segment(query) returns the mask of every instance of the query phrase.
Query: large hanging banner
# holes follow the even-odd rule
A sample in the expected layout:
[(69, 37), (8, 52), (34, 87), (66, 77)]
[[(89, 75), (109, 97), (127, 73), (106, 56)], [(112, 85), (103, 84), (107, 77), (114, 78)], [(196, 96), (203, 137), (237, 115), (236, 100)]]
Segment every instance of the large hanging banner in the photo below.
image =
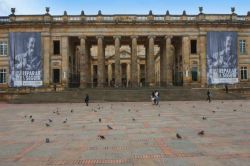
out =
[(237, 33), (235, 32), (208, 32), (207, 35), (207, 49), (206, 53), (207, 63), (207, 76), (208, 84), (223, 84), (227, 83), (229, 84), (233, 84), (238, 82), (237, 61), (238, 60), (237, 53)]
[(42, 77), (41, 44), (41, 34), (36, 32), (12, 32), (9, 34), (10, 48), (10, 81), (9, 83), (10, 87), (37, 87), (42, 86), (43, 82), (42, 81)]

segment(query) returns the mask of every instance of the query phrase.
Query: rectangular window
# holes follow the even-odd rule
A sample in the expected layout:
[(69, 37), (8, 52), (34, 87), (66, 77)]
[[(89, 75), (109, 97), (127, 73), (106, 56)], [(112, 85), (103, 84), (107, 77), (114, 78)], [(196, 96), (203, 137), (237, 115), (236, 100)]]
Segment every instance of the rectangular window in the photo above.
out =
[(59, 55), (60, 53), (60, 41), (59, 40), (55, 40), (54, 42), (53, 40), (53, 51), (54, 55)]
[(6, 69), (0, 69), (0, 84), (5, 83), (6, 83)]
[(244, 80), (248, 79), (247, 67), (245, 66), (243, 67), (241, 67), (241, 79)]
[(246, 40), (239, 40), (240, 48), (240, 52), (241, 54), (245, 54), (246, 52)]
[(7, 56), (8, 45), (6, 41), (0, 41), (0, 56)]
[(192, 40), (190, 41), (191, 43), (191, 54), (197, 54), (197, 40)]

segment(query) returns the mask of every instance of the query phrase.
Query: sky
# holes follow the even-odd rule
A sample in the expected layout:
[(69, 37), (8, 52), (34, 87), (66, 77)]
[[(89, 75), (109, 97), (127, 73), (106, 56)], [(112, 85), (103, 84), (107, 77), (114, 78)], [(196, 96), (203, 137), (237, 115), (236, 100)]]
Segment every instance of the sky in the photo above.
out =
[(185, 10), (187, 14), (199, 14), (198, 6), (203, 6), (203, 13), (212, 14), (227, 14), (231, 13), (231, 7), (235, 7), (235, 12), (239, 15), (246, 15), (249, 10), (250, 12), (250, 0), (0, 0), (0, 16), (7, 16), (11, 13), (10, 10), (12, 8), (16, 8), (16, 15), (45, 14), (45, 7), (50, 7), (50, 14), (55, 15), (62, 15), (65, 9), (69, 15), (79, 15), (83, 9), (86, 15), (97, 14), (100, 9), (104, 15), (107, 14), (148, 14), (149, 10), (153, 10), (153, 14), (165, 14), (168, 9), (171, 14), (182, 14), (183, 10)]

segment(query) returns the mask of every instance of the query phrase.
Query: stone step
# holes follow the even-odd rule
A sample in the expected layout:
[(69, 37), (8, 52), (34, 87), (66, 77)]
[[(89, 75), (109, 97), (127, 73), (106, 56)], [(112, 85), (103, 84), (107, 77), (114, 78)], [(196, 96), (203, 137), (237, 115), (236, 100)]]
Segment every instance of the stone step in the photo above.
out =
[[(152, 89), (107, 89), (84, 89), (83, 90), (77, 89), (68, 89), (64, 91), (60, 92), (50, 92), (36, 93), (22, 94), (16, 95), (8, 102), (15, 103), (39, 103), (60, 102), (70, 102), (74, 103), (78, 102), (84, 102), (85, 94), (89, 94), (91, 102), (103, 102), (107, 101), (122, 102), (128, 102), (150, 101), (151, 99)], [(178, 88), (176, 89), (159, 89), (160, 97), (160, 101), (183, 101), (190, 100), (188, 101), (202, 100), (206, 100), (207, 96), (206, 95), (207, 89), (190, 89)], [(226, 93), (220, 89), (211, 89), (212, 99), (219, 100), (229, 100), (246, 99), (246, 96), (239, 93), (234, 92)]]

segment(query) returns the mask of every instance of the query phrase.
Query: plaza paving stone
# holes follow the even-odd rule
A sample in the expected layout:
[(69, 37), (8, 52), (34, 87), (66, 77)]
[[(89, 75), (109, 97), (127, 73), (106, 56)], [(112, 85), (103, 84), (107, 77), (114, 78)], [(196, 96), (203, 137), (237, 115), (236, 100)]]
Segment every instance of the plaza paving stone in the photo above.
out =
[[(113, 165), (130, 166), (148, 166), (158, 165), (191, 166), (195, 165), (200, 166), (233, 166), (237, 165), (246, 166), (250, 164), (250, 101), (246, 100), (222, 101), (217, 100), (210, 103), (203, 101), (181, 101), (161, 102), (159, 106), (155, 106), (148, 102), (129, 102), (125, 103), (117, 102), (113, 103), (109, 102), (105, 103), (91, 103), (88, 108), (82, 103), (26, 104), (14, 104), (0, 103), (0, 166), (95, 166), (109, 166)], [(201, 130), (206, 131), (203, 136), (196, 135)], [(176, 139), (176, 132), (181, 135), (182, 139)], [(50, 143), (45, 143), (46, 138), (50, 138)], [(105, 139), (99, 139), (99, 135), (105, 136)], [(31, 122), (30, 114), (35, 121)], [(110, 125), (113, 129), (108, 129), (107, 125)], [(205, 120), (201, 119), (204, 115), (207, 119)], [(46, 127), (46, 123), (50, 124), (50, 127)], [(52, 118), (53, 122), (47, 120)], [(100, 123), (98, 118), (102, 118)], [(59, 114), (55, 113), (58, 109)], [(63, 123), (66, 119), (67, 117), (67, 122)]]

